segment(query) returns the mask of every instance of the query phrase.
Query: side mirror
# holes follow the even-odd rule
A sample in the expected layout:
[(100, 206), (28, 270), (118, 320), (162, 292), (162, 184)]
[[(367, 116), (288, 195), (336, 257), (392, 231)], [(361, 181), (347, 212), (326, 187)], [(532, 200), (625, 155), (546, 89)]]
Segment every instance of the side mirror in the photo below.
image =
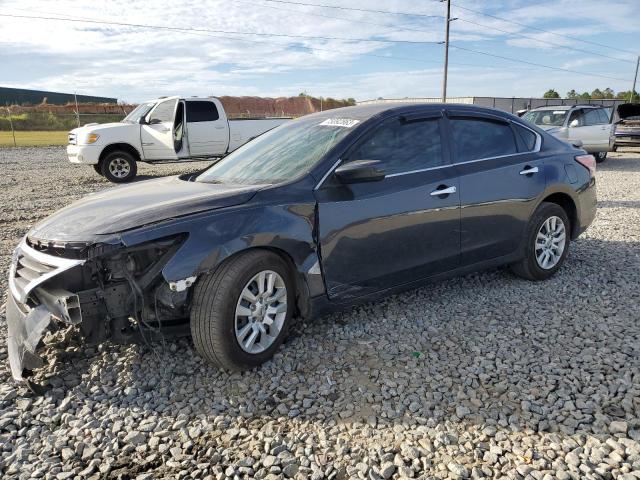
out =
[(582, 148), (583, 146), (583, 141), (578, 139), (571, 141), (571, 145), (577, 148)]
[(378, 168), (380, 161), (376, 160), (356, 160), (339, 166), (334, 172), (339, 181), (346, 184), (381, 181), (385, 178), (385, 172)]
[(576, 119), (575, 119), (570, 122), (569, 127), (574, 128), (579, 126), (579, 121)]
[(150, 125), (154, 125), (161, 124), (162, 122), (160, 119), (156, 118), (152, 119), (147, 123)]

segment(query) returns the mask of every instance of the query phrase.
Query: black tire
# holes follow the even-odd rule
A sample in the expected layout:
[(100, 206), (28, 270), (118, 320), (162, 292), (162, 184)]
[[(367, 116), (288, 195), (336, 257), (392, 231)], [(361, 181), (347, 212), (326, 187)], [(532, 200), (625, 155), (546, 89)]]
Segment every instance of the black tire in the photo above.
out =
[(598, 163), (602, 163), (606, 160), (607, 156), (607, 152), (598, 152), (595, 154), (596, 162)]
[(615, 144), (611, 149), (612, 152), (617, 152), (618, 148), (617, 144), (616, 146)]
[[(101, 172), (104, 177), (111, 182), (116, 183), (123, 183), (128, 182), (134, 179), (137, 173), (137, 166), (136, 159), (128, 152), (118, 150), (110, 153), (101, 160)], [(117, 167), (121, 167), (120, 171)]]
[(102, 176), (103, 175), (102, 170), (102, 165), (100, 163), (92, 165), (93, 168), (96, 173)]
[[(230, 370), (240, 370), (258, 366), (271, 358), (286, 336), (291, 321), (295, 297), (294, 284), (289, 267), (284, 260), (274, 253), (263, 250), (253, 250), (239, 255), (225, 262), (215, 271), (200, 278), (195, 286), (190, 317), (190, 324), (193, 342), (197, 352), (206, 360), (217, 367)], [(247, 353), (237, 341), (235, 328), (237, 303), (244, 288), (255, 275), (268, 269), (279, 274), (284, 281), (286, 288), (287, 310), (283, 325), (278, 336), (269, 348), (259, 353)]]
[[(529, 280), (535, 281), (546, 280), (555, 274), (561, 267), (565, 260), (569, 250), (571, 226), (568, 216), (564, 209), (558, 205), (554, 203), (543, 202), (536, 210), (532, 216), (527, 227), (526, 233), (525, 258), (519, 262), (511, 265), (511, 269), (516, 275)], [(541, 267), (538, 262), (536, 255), (536, 241), (538, 233), (543, 225), (549, 218), (554, 216), (560, 218), (564, 224), (565, 234), (565, 242), (564, 249), (557, 263), (551, 268), (546, 269)]]

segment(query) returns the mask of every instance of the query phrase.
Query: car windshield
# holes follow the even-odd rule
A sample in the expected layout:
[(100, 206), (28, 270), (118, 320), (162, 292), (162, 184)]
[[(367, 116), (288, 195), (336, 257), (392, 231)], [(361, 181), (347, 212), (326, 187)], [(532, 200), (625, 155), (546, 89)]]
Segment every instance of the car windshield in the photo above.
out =
[(547, 109), (543, 110), (536, 110), (530, 111), (524, 114), (523, 119), (538, 126), (562, 126), (568, 112), (567, 110), (560, 110)]
[(288, 122), (260, 136), (241, 147), (217, 163), (197, 177), (196, 181), (216, 183), (249, 184), (276, 184), (293, 179), (307, 172), (335, 145), (348, 134), (357, 121), (348, 119), (303, 118)]
[(144, 103), (139, 105), (126, 116), (122, 121), (126, 123), (139, 123), (140, 119), (146, 115), (151, 109), (155, 104), (155, 102)]

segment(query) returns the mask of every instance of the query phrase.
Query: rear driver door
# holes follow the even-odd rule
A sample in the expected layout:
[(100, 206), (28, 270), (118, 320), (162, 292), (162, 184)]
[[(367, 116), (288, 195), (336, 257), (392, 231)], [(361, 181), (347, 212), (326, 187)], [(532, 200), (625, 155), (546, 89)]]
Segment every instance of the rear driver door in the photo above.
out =
[(467, 266), (508, 255), (516, 251), (520, 245), (527, 225), (539, 197), (546, 188), (544, 164), (538, 153), (541, 139), (538, 134), (518, 123), (496, 116), (454, 111), (449, 114), (450, 135), (456, 169), (460, 179), (461, 221), (461, 266)]

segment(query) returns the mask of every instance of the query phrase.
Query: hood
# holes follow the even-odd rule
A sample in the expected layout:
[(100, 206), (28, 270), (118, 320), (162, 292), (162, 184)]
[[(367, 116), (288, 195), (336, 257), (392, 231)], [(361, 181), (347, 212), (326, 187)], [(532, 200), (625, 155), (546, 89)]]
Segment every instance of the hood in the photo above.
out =
[(90, 123), (80, 127), (71, 130), (70, 133), (76, 134), (80, 138), (84, 134), (94, 133), (98, 133), (108, 130), (130, 127), (131, 124), (127, 123), (115, 122), (110, 123), (106, 123), (102, 124), (94, 123)]
[(217, 184), (187, 181), (175, 176), (135, 183), (125, 186), (114, 187), (98, 193), (90, 195), (60, 210), (34, 226), (28, 234), (30, 238), (46, 241), (89, 241), (97, 236), (116, 233), (174, 217), (241, 204), (250, 200), (260, 187), (254, 186)]
[(626, 103), (624, 104), (620, 104), (617, 108), (617, 112), (619, 116), (622, 120), (626, 119), (630, 117), (638, 117), (640, 120), (640, 103)]

